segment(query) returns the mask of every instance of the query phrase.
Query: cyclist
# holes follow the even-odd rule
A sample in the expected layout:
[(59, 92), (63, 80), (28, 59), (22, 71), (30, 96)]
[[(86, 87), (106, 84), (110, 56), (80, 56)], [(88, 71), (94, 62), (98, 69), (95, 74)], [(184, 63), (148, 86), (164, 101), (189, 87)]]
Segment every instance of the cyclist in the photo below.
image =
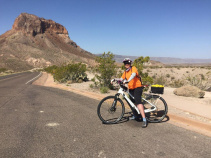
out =
[[(142, 126), (143, 128), (147, 127), (147, 122), (144, 111), (144, 107), (142, 103), (142, 99), (141, 98), (143, 89), (141, 88), (142, 84), (136, 67), (134, 66), (132, 66), (132, 60), (129, 59), (131, 58), (125, 58), (123, 61), (124, 65), (126, 70), (125, 71), (122, 75), (120, 79), (121, 81), (122, 79), (123, 83), (128, 83), (129, 93), (133, 95), (135, 99), (134, 101), (132, 97), (129, 98), (135, 103), (135, 104), (139, 110), (141, 114), (143, 119), (143, 123)], [(132, 116), (132, 119), (136, 118), (134, 117), (136, 116)]]

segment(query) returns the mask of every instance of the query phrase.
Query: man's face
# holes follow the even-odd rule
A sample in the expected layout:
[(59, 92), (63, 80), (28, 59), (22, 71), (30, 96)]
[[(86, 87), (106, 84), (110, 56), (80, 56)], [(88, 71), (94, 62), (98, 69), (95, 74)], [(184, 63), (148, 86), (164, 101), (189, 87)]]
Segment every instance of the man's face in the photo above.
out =
[(128, 64), (126, 64), (124, 65), (126, 69), (127, 69), (132, 65)]

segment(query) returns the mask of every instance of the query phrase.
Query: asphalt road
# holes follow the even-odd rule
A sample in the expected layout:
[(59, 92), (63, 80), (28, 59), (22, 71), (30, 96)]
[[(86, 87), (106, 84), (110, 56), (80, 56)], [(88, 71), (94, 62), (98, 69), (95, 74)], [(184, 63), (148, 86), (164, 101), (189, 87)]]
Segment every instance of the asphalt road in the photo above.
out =
[(211, 138), (175, 126), (167, 122), (161, 123), (152, 123), (145, 129), (141, 128), (141, 123), (134, 120), (112, 125), (103, 125), (98, 118), (96, 111), (99, 101), (82, 96), (69, 92), (57, 89), (31, 85), (30, 83), (25, 84), (40, 73), (24, 73), (14, 76), (0, 77), (0, 157), (5, 158), (67, 158), (71, 157), (98, 158), (136, 157), (153, 158), (151, 157), (184, 158), (188, 157), (195, 158), (211, 158)]

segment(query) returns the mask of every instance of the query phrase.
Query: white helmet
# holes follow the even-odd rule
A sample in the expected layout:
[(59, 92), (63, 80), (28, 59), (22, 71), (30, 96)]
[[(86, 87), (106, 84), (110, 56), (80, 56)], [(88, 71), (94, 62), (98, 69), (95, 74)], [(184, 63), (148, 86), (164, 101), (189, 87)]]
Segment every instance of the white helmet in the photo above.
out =
[(131, 58), (125, 58), (123, 61), (124, 64), (132, 64), (132, 60), (129, 59)]

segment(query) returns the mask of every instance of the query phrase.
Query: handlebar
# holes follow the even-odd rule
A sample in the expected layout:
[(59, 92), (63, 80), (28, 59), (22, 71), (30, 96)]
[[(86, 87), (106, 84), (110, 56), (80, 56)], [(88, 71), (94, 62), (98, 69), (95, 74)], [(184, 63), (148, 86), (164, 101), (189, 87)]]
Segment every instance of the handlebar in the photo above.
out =
[[(127, 87), (124, 86), (129, 83), (123, 83), (123, 81), (122, 80), (118, 80), (112, 79), (111, 82), (114, 82), (118, 84), (119, 85), (121, 85), (119, 86), (125, 90), (127, 90)], [(142, 85), (141, 87), (145, 88), (151, 86), (149, 85)]]
[[(124, 85), (129, 83), (123, 83), (123, 81), (122, 80), (118, 80), (112, 79), (111, 82), (114, 82), (120, 85)], [(151, 86), (149, 85), (142, 85), (140, 86), (145, 88)]]

